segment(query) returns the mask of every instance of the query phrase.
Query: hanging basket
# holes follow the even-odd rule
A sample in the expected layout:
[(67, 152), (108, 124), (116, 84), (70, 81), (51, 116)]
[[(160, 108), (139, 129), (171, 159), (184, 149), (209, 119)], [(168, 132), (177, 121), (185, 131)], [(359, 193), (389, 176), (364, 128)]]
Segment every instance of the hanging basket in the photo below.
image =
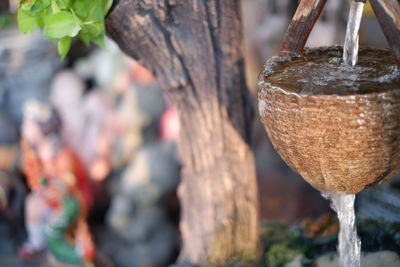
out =
[[(270, 59), (267, 63), (259, 89), (259, 109), (262, 121), (273, 145), (285, 162), (315, 188), (324, 191), (353, 194), (359, 192), (366, 187), (387, 180), (400, 169), (400, 82), (387, 85), (383, 88), (377, 79), (375, 86), (363, 91), (348, 91), (333, 87), (322, 91), (314, 90), (315, 83), (299, 85), (298, 79), (293, 83), (295, 78), (275, 83), (274, 74), (288, 70), (281, 66), (285, 62), (298, 65), (298, 59), (304, 56), (334, 53), (341, 53), (342, 47), (333, 47), (322, 49), (303, 50), (306, 40), (326, 1), (312, 1), (301, 2), (294, 18), (290, 25), (281, 49), (281, 56)], [(381, 51), (383, 61), (392, 62), (392, 69), (396, 67), (395, 62), (399, 62), (395, 52), (400, 43), (391, 43), (392, 50)], [(366, 56), (377, 49), (363, 48), (359, 52), (360, 57)]]

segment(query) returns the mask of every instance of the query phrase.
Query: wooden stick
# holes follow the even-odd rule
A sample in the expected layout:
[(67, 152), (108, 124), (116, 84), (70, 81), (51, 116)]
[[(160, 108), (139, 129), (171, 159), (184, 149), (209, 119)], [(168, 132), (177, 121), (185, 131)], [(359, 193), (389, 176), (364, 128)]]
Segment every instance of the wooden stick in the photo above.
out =
[(371, 5), (379, 22), (384, 34), (387, 39), (393, 55), (400, 71), (400, 5), (397, 0), (371, 0)]
[(300, 56), (303, 51), (304, 47), (306, 43), (310, 33), (315, 23), (318, 19), (327, 1), (328, 0), (302, 0), (299, 5), (285, 35), (280, 52), (280, 55), (287, 55)]

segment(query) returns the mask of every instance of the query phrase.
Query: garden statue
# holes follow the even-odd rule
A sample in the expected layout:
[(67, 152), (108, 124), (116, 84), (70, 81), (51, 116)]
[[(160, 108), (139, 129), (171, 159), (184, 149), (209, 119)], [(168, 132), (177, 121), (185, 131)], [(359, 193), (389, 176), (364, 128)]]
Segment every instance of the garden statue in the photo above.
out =
[(23, 163), (25, 172), (31, 192), (26, 200), (26, 213), (25, 217), (28, 239), (19, 252), (22, 258), (29, 259), (41, 252), (48, 251), (49, 263), (54, 266), (91, 266), (95, 255), (95, 249), (86, 220), (87, 215), (93, 202), (91, 189), (84, 166), (74, 152), (66, 146), (60, 136), (62, 122), (56, 110), (48, 105), (33, 101), (28, 101), (25, 105), (21, 145), (23, 152)]
[(150, 79), (148, 71), (136, 63), (132, 63), (129, 70), (117, 76), (114, 86), (116, 94), (115, 109), (115, 127), (119, 132), (114, 140), (112, 157), (114, 169), (121, 169), (121, 176), (111, 191), (110, 207), (107, 213), (107, 222), (109, 226), (123, 242), (117, 248), (115, 244), (112, 258), (116, 265), (127, 266), (165, 266), (176, 256), (179, 246), (179, 230), (171, 215), (176, 207), (176, 189), (180, 178), (179, 173), (180, 167), (177, 159), (174, 139), (176, 135), (176, 122), (173, 111), (165, 112), (166, 105), (160, 86)]
[(110, 170), (109, 162), (111, 141), (109, 128), (107, 123), (112, 112), (111, 108), (105, 96), (99, 89), (93, 88), (88, 88), (85, 84), (83, 79), (72, 71), (68, 70), (64, 70), (57, 73), (52, 81), (51, 88), (50, 100), (59, 112), (63, 123), (62, 136), (70, 147), (76, 151), (84, 164), (92, 181), (97, 182), (104, 180), (107, 176)]

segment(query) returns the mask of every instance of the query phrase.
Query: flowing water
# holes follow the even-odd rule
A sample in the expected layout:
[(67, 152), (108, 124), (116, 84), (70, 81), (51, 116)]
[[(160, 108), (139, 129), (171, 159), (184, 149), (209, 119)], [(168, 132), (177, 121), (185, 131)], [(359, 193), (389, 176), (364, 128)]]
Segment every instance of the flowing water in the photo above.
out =
[(359, 53), (359, 58), (356, 66), (347, 65), (342, 63), (342, 47), (335, 47), (306, 50), (302, 57), (288, 61), (283, 58), (272, 58), (268, 63), (268, 73), (265, 73), (265, 82), (273, 86), (283, 88), (288, 91), (302, 94), (315, 95), (348, 95), (359, 94), (378, 93), (390, 91), (400, 87), (400, 76), (396, 65), (392, 55), (389, 50), (375, 48), (361, 47)]
[(339, 256), (339, 262), (341, 267), (360, 267), (360, 262), (361, 242), (357, 235), (356, 227), (355, 222), (355, 213), (354, 208), (355, 194), (338, 194), (331, 192), (326, 192), (321, 194), (331, 202), (331, 206), (337, 214), (340, 223), (339, 242), (338, 248)]
[[(274, 58), (267, 62), (264, 82), (296, 93), (309, 94), (344, 95), (371, 93), (376, 92), (382, 92), (400, 87), (400, 76), (390, 54), (387, 50), (365, 48), (360, 50), (360, 60), (357, 66), (359, 47), (359, 31), (364, 3), (352, 1), (347, 26), (343, 52), (336, 47), (323, 50), (311, 50), (307, 52), (300, 58), (289, 60), (282, 58)], [(331, 206), (337, 214), (340, 224), (338, 248), (340, 267), (360, 267), (361, 242), (357, 235), (354, 206), (355, 194), (337, 194), (333, 192), (324, 192), (321, 194), (331, 202)]]
[(359, 30), (363, 11), (364, 7), (364, 3), (360, 2), (352, 1), (349, 14), (347, 25), (344, 45), (343, 52), (343, 63), (354, 66), (357, 62), (358, 57), (359, 37)]
[[(338, 250), (339, 256), (339, 264), (343, 267), (359, 267), (360, 265), (361, 242), (357, 235), (357, 231), (355, 223), (355, 212), (354, 208), (355, 194), (337, 194), (332, 192), (330, 193), (324, 193), (323, 196), (331, 201), (331, 207), (336, 211), (340, 225)], [(360, 2), (352, 1), (349, 14), (343, 50), (343, 63), (349, 65), (355, 66), (357, 64), (359, 45), (359, 30), (364, 7), (364, 3)]]

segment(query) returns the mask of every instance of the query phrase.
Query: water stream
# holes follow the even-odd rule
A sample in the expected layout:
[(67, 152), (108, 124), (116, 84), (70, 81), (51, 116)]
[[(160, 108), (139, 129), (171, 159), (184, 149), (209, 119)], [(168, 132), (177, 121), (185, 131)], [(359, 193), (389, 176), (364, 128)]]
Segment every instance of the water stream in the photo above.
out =
[[(340, 225), (340, 229), (338, 239), (338, 243), (339, 263), (341, 267), (360, 267), (361, 242), (357, 235), (357, 231), (355, 221), (355, 212), (354, 208), (355, 196), (354, 194), (339, 194), (332, 192), (325, 192), (321, 194), (327, 199), (330, 200), (332, 209), (337, 213)], [(353, 0), (351, 4), (347, 25), (344, 45), (343, 48), (343, 64), (355, 66), (357, 64), (359, 45), (359, 30), (364, 7), (364, 3)]]
[(364, 3), (360, 2), (357, 2), (353, 0), (351, 4), (350, 9), (347, 25), (344, 45), (343, 50), (343, 63), (354, 66), (357, 62), (358, 57), (359, 37), (359, 30), (363, 11), (364, 7)]
[(355, 220), (355, 212), (354, 208), (355, 194), (338, 194), (331, 192), (325, 192), (321, 195), (330, 201), (332, 209), (334, 209), (337, 214), (340, 224), (338, 251), (339, 255), (339, 263), (341, 267), (360, 267), (361, 242), (357, 235)]

